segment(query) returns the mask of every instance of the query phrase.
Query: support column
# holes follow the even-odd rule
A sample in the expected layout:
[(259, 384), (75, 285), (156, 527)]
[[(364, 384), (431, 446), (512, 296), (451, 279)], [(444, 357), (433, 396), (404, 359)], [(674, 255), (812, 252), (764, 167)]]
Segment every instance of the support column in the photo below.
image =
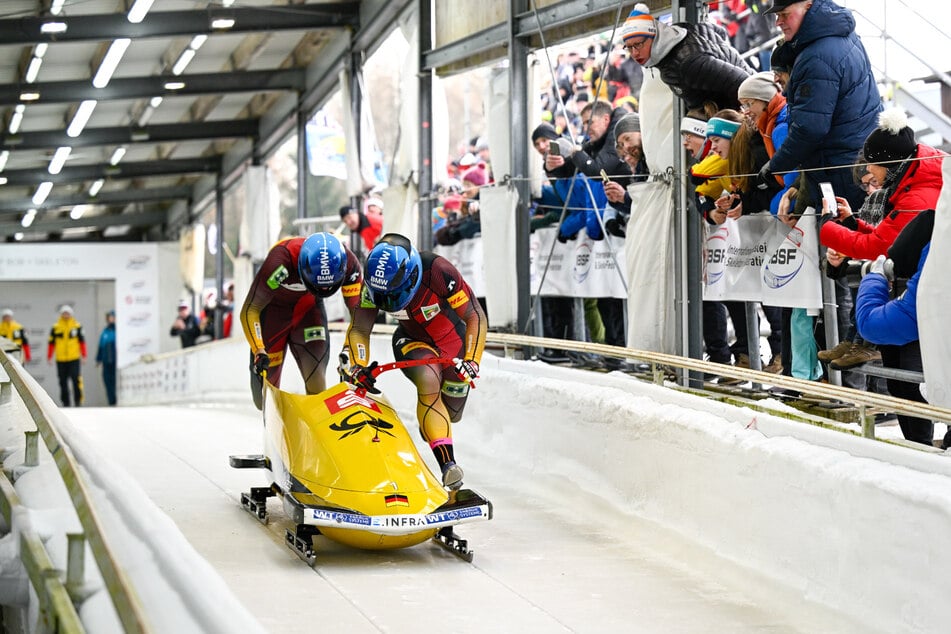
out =
[(541, 334), (541, 323), (535, 328), (530, 320), (531, 294), (530, 289), (529, 250), (530, 224), (528, 214), (528, 207), (530, 203), (529, 164), (528, 143), (530, 134), (528, 124), (533, 118), (529, 113), (528, 90), (528, 71), (527, 60), (530, 50), (527, 38), (516, 37), (517, 27), (515, 17), (530, 10), (529, 0), (510, 0), (508, 22), (508, 43), (510, 115), (511, 126), (510, 137), (511, 174), (518, 197), (515, 220), (516, 257), (517, 313), (516, 329), (520, 332)]
[[(215, 222), (216, 228), (215, 249), (215, 272), (216, 296), (220, 307), (223, 295), (224, 277), (224, 200), (223, 181), (221, 173), (216, 175), (215, 198)], [(215, 309), (214, 314), (214, 326), (215, 340), (223, 337), (223, 316), (221, 310)]]
[(432, 230), (432, 210), (433, 202), (430, 198), (433, 190), (432, 156), (433, 148), (432, 125), (433, 106), (432, 108), (433, 71), (425, 67), (423, 55), (432, 48), (432, 4), (430, 0), (423, 0), (418, 3), (419, 11), (419, 21), (418, 30), (420, 59), (419, 60), (418, 91), (419, 102), (418, 107), (419, 124), (418, 207), (418, 247), (421, 251), (431, 249), (433, 245)]

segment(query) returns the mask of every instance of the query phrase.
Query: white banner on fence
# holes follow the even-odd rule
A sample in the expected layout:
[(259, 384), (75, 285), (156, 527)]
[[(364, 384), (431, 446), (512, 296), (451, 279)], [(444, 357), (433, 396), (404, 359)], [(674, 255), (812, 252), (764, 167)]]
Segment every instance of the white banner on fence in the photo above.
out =
[(531, 293), (537, 293), (541, 283), (541, 296), (556, 296), (598, 298), (604, 297), (627, 298), (622, 271), (617, 267), (625, 262), (624, 241), (609, 235), (605, 239), (596, 241), (589, 238), (582, 228), (576, 239), (563, 243), (556, 241), (557, 231), (553, 228), (537, 229), (530, 237)]
[(480, 215), (482, 232), (494, 238), (488, 243), (483, 243), (483, 253), (482, 270), (486, 283), (485, 294), (489, 323), (496, 327), (516, 325), (518, 314), (518, 294), (516, 272), (516, 252), (515, 219), (518, 207), (518, 193), (514, 188), (505, 186), (489, 186), (480, 188)]
[(755, 214), (728, 220), (708, 233), (704, 258), (705, 267), (703, 299), (709, 301), (745, 301), (762, 302), (770, 306), (794, 307), (819, 310), (822, 305), (816, 218), (810, 209), (792, 230), (769, 214)]
[[(563, 243), (557, 242), (555, 228), (537, 229), (530, 237), (531, 293), (536, 293), (544, 272), (541, 296), (593, 297), (605, 297), (626, 298), (625, 286), (615, 264), (615, 256), (622, 267), (625, 260), (623, 240), (609, 236), (604, 240), (595, 241), (588, 238), (582, 229), (577, 238)], [(436, 246), (433, 251), (450, 260), (460, 271), (478, 296), (486, 297), (485, 280), (483, 269), (483, 250), (482, 237), (478, 236), (450, 246)], [(545, 266), (550, 252), (552, 258), (545, 274)], [(510, 273), (514, 277), (514, 267)]]

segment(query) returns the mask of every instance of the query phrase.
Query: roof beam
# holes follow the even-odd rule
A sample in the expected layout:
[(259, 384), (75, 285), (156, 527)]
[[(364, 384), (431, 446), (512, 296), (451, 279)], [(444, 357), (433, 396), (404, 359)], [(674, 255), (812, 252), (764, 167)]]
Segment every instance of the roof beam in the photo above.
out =
[(19, 222), (11, 223), (0, 223), (0, 237), (5, 238), (20, 233), (56, 233), (65, 229), (82, 228), (101, 229), (106, 227), (123, 225), (152, 227), (165, 224), (167, 217), (167, 211), (152, 211), (147, 212), (124, 214), (107, 214), (85, 217), (75, 220), (66, 215), (49, 218), (38, 217), (29, 228), (24, 228)]
[(151, 188), (124, 188), (115, 191), (101, 192), (96, 196), (92, 197), (83, 192), (60, 196), (51, 196), (40, 206), (33, 205), (30, 198), (18, 199), (6, 199), (0, 200), (0, 214), (22, 213), (26, 209), (33, 208), (40, 212), (72, 207), (83, 204), (107, 206), (121, 206), (137, 203), (163, 202), (177, 200), (189, 200), (192, 193), (192, 186), (186, 186)]
[(86, 128), (79, 137), (69, 137), (64, 130), (43, 130), (22, 132), (15, 135), (0, 133), (0, 150), (38, 150), (69, 146), (74, 148), (141, 143), (156, 143), (219, 139), (224, 138), (257, 138), (259, 119), (242, 119), (240, 120), (206, 121), (155, 125), (140, 127), (123, 126), (98, 128)]
[(211, 156), (209, 157), (121, 163), (117, 165), (105, 164), (66, 166), (57, 175), (50, 174), (44, 170), (28, 169), (5, 170), (3, 174), (7, 179), (7, 185), (37, 185), (43, 182), (63, 183), (102, 179), (130, 179), (144, 177), (196, 173), (218, 173), (221, 167), (221, 156)]
[[(161, 96), (171, 97), (221, 93), (284, 91), (296, 91), (304, 88), (304, 69), (270, 69), (255, 71), (244, 71), (228, 73), (210, 73), (174, 76), (157, 75), (131, 78), (113, 78), (105, 88), (95, 88), (89, 80), (80, 80), (0, 85), (0, 104), (9, 105), (24, 103), (71, 103), (89, 99), (98, 101), (146, 98)], [(166, 88), (171, 81), (183, 85), (177, 88)], [(38, 96), (25, 100), (20, 96), (28, 93)]]
[[(250, 7), (209, 7), (201, 10), (185, 11), (150, 12), (145, 20), (136, 24), (130, 23), (124, 13), (66, 16), (37, 16), (0, 20), (0, 43), (25, 45), (41, 43), (95, 41), (109, 41), (117, 38), (190, 37), (199, 34), (222, 34), (287, 30), (309, 30), (339, 28), (357, 28), (359, 24), (359, 1), (316, 4), (299, 4), (284, 6)], [(66, 23), (66, 31), (57, 33), (43, 33), (40, 28), (49, 21)], [(218, 18), (234, 19), (234, 24), (228, 29), (212, 29), (211, 23)]]

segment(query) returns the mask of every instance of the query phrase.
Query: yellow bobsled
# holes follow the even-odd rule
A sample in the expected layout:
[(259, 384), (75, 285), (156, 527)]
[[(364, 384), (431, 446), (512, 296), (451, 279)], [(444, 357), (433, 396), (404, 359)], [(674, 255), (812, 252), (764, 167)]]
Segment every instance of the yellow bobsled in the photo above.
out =
[[(242, 505), (264, 523), (267, 519), (266, 499), (277, 494), (282, 500), (285, 511), (298, 527), (286, 531), (286, 544), (312, 566), (316, 558), (312, 538), (319, 533), (336, 542), (361, 549), (391, 549), (412, 546), (431, 539), (467, 562), (473, 558), (466, 542), (453, 532), (453, 525), (491, 519), (492, 503), (471, 489), (447, 490), (423, 461), (408, 431), (384, 396), (366, 394), (366, 390), (341, 383), (315, 395), (291, 394), (264, 381), (264, 455), (230, 457), (234, 468), (266, 468), (272, 485), (253, 488), (242, 496)], [(406, 361), (387, 364), (374, 369), (375, 374), (419, 362)]]

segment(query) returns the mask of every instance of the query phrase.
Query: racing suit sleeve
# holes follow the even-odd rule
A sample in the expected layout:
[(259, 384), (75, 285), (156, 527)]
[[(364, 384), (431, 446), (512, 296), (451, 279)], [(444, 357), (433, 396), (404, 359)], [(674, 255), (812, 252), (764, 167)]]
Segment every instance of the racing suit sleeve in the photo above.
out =
[(265, 349), (265, 344), (262, 337), (261, 316), (263, 311), (272, 300), (281, 283), (287, 276), (288, 268), (297, 265), (291, 262), (291, 255), (282, 243), (278, 243), (269, 252), (253, 281), (241, 310), (240, 317), (242, 328), (249, 344), (253, 351)]

